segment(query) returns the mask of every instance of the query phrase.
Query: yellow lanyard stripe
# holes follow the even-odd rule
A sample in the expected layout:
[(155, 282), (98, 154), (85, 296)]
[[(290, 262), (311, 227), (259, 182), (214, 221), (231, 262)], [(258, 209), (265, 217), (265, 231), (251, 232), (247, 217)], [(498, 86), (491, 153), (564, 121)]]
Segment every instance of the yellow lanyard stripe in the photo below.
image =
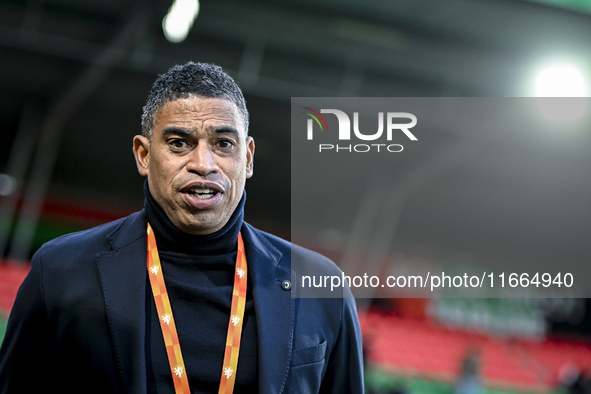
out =
[[(191, 394), (172, 310), (165, 284), (155, 238), (152, 228), (148, 222), (147, 227), (147, 264), (148, 274), (164, 340), (176, 394)], [(231, 312), (227, 335), (223, 366), (220, 382), (219, 394), (229, 394), (233, 392), (238, 360), (243, 319), (246, 300), (247, 282), (247, 264), (242, 235), (238, 234), (238, 248), (232, 300)]]

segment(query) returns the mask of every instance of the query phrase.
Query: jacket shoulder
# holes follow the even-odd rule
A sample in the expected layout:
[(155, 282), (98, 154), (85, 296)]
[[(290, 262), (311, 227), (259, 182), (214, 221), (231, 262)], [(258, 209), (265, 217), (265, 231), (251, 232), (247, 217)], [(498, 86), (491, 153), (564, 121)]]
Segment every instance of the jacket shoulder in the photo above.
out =
[(335, 275), (339, 276), (343, 273), (333, 261), (317, 252), (303, 247), (261, 230), (256, 229), (252, 226), (245, 223), (253, 234), (263, 239), (280, 252), (282, 256), (280, 263), (291, 269), (298, 275), (310, 274), (319, 275)]
[[(78, 262), (94, 258), (96, 254), (109, 252), (121, 242), (120, 239), (131, 238), (135, 239), (138, 235), (145, 234), (143, 227), (137, 228), (144, 218), (143, 211), (132, 214), (126, 217), (85, 230), (64, 235), (46, 243), (39, 249), (35, 255), (43, 261), (43, 266), (54, 261), (59, 261), (60, 266), (66, 266), (70, 263)], [(113, 235), (123, 233), (124, 235), (116, 237), (118, 241), (114, 241)], [(128, 231), (134, 227), (136, 231)]]

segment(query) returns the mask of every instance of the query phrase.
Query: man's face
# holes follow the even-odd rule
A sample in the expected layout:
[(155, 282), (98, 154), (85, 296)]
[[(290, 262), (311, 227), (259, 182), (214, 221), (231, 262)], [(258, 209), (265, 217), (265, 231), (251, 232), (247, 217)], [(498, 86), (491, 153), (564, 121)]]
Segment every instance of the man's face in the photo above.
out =
[(226, 99), (193, 97), (185, 99), (179, 99), (166, 103), (156, 114), (151, 142), (143, 136), (135, 136), (134, 141), (134, 152), (139, 172), (148, 178), (149, 189), (156, 202), (161, 206), (173, 224), (185, 232), (196, 235), (210, 234), (220, 229), (226, 224), (242, 197), (246, 179), (251, 177), (253, 173), (254, 142), (251, 137), (247, 137), (243, 119), (234, 103)]

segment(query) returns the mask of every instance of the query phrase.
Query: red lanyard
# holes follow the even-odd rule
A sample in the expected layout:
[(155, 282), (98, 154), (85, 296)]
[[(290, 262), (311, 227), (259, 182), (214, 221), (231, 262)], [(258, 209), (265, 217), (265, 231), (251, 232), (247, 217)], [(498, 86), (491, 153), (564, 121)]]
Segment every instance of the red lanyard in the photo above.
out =
[[(155, 303), (165, 344), (170, 366), (176, 394), (190, 394), (190, 390), (171, 306), (165, 284), (155, 238), (152, 228), (148, 222), (147, 229), (147, 267)], [(246, 299), (247, 281), (247, 264), (242, 235), (238, 234), (238, 248), (232, 298), (231, 312), (226, 341), (226, 346), (220, 383), (219, 394), (228, 394), (233, 392), (240, 346), (242, 326)]]

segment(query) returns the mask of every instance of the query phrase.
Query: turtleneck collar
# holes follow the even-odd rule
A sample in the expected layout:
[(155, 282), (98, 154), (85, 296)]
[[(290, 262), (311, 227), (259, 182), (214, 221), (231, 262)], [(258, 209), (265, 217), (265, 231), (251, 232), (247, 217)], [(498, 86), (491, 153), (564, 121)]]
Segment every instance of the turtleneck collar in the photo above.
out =
[(147, 178), (144, 185), (145, 200), (144, 205), (148, 221), (155, 233), (158, 249), (161, 251), (167, 251), (187, 254), (204, 255), (214, 255), (234, 252), (237, 248), (237, 241), (239, 232), (243, 222), (243, 210), (246, 197), (245, 191), (237, 207), (224, 227), (216, 232), (208, 235), (195, 235), (189, 234), (177, 228), (170, 220), (164, 211), (154, 199), (149, 190)]

